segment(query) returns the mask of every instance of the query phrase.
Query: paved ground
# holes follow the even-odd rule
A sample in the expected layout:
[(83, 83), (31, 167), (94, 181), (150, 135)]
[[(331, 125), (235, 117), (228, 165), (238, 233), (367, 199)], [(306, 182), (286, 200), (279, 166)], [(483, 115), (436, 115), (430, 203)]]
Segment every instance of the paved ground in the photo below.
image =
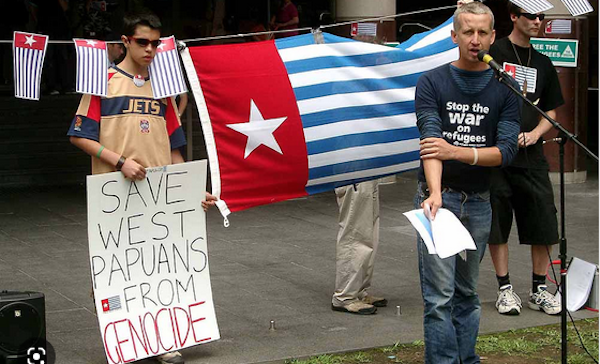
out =
[[(422, 338), (422, 307), (416, 258), (415, 235), (402, 213), (412, 208), (415, 179), (414, 172), (400, 176), (396, 184), (381, 186), (381, 243), (376, 262), (373, 292), (389, 298), (391, 306), (381, 309), (376, 316), (362, 317), (330, 311), (330, 302), (334, 281), (334, 267), (337, 208), (333, 194), (327, 193), (304, 199), (280, 203), (234, 214), (229, 228), (225, 228), (216, 209), (208, 215), (210, 266), (214, 297), (222, 340), (182, 351), (188, 363), (253, 363), (276, 362), (287, 358), (389, 345), (398, 341), (407, 342)], [(90, 279), (87, 244), (85, 192), (83, 187), (10, 191), (0, 191), (0, 289), (43, 291), (46, 297), (48, 339), (57, 350), (57, 364), (106, 363), (92, 301), (89, 296)], [(585, 184), (567, 185), (567, 233), (570, 254), (598, 264), (598, 180), (594, 175)], [(490, 258), (487, 254), (481, 266), (480, 295), (484, 304), (481, 331), (485, 333), (558, 322), (559, 318), (525, 309), (520, 317), (502, 317), (494, 311), (496, 284)], [(524, 297), (530, 285), (529, 255), (527, 249), (518, 246), (513, 235), (511, 243), (511, 277), (518, 292)], [(590, 317), (596, 314), (580, 310), (574, 317)], [(270, 320), (275, 320), (276, 331), (269, 331)], [(401, 314), (397, 315), (397, 306), (401, 307)]]

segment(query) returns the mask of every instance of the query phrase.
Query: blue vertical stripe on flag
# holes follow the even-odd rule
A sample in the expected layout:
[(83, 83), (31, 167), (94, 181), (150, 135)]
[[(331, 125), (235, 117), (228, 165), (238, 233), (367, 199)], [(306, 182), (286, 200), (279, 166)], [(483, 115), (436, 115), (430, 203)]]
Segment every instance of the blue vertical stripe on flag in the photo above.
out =
[(419, 164), (419, 137), (414, 110), (414, 97), (417, 80), (421, 74), (458, 58), (457, 47), (451, 40), (452, 18), (437, 28), (414, 37), (395, 48), (355, 41), (323, 33), (324, 44), (315, 44), (313, 35), (309, 34), (277, 40), (276, 45), (287, 70), (296, 98), (303, 126), (308, 155), (309, 177), (306, 188), (309, 195), (338, 187), (416, 168)]
[(41, 73), (44, 55), (44, 51), (19, 47), (14, 47), (13, 58), (15, 85), (14, 84), (15, 97), (32, 100), (39, 100), (40, 96)]

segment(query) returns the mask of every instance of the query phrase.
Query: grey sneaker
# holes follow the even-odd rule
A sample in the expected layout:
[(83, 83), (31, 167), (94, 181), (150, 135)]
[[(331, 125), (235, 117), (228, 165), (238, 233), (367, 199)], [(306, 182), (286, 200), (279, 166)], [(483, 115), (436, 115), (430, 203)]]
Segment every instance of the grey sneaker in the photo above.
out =
[(560, 301), (556, 299), (555, 295), (554, 295), (547, 291), (547, 285), (540, 285), (535, 293), (530, 290), (528, 305), (530, 309), (543, 311), (547, 314), (552, 315), (559, 314), (561, 311), (561, 305)]
[(497, 309), (500, 314), (511, 315), (519, 315), (521, 311), (522, 306), (522, 302), (520, 298), (516, 292), (514, 292), (512, 285), (508, 284), (501, 287), (497, 293), (497, 300), (495, 305)]
[(367, 304), (372, 305), (376, 307), (386, 307), (388, 303), (388, 300), (383, 297), (374, 296), (374, 295), (367, 294), (360, 300), (363, 302)]
[(184, 364), (184, 361), (181, 354), (177, 351), (167, 353), (157, 356), (156, 359), (159, 364)]
[(332, 303), (331, 310), (350, 313), (362, 315), (366, 315), (375, 314), (378, 309), (374, 306), (363, 302), (363, 301), (356, 299), (358, 300), (351, 300), (342, 302), (338, 305)]

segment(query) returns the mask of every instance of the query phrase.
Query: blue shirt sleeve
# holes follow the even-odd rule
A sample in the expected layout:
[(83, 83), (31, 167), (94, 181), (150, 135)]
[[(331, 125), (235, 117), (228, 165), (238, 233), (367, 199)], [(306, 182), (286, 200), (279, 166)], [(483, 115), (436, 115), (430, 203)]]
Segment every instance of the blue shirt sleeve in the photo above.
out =
[(96, 141), (99, 141), (99, 122), (85, 116), (81, 115), (76, 115), (73, 119), (70, 127), (67, 133), (67, 136), (71, 136), (88, 139)]
[(442, 121), (439, 112), (439, 108), (435, 90), (428, 75), (426, 74), (420, 77), (417, 84), (415, 99), (415, 107), (417, 119), (417, 126), (419, 130), (421, 139), (431, 137), (442, 138)]
[(502, 157), (502, 161), (501, 166), (504, 167), (510, 164), (518, 151), (518, 135), (520, 131), (520, 115), (521, 103), (517, 96), (510, 91), (507, 90), (507, 96), (497, 126), (497, 132), (496, 145), (500, 150)]

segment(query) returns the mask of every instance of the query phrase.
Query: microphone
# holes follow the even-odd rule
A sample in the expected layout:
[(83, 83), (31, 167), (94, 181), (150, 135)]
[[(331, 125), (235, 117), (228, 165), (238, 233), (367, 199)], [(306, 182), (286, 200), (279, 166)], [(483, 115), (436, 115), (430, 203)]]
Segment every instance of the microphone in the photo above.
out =
[(499, 73), (500, 75), (509, 77), (509, 76), (504, 70), (493, 58), (488, 52), (487, 50), (480, 50), (477, 55), (477, 58), (481, 61), (487, 64), (493, 69)]

